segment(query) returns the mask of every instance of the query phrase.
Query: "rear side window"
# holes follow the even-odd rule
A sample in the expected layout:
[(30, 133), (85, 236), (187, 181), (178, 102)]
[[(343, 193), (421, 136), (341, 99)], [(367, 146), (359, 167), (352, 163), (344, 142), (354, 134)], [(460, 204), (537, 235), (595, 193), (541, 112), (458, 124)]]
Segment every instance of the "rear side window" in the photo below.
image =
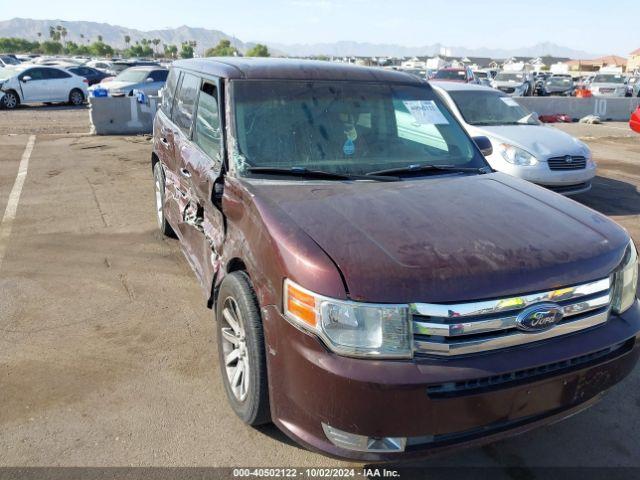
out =
[(173, 115), (173, 119), (177, 126), (186, 133), (190, 130), (192, 123), (196, 100), (198, 94), (200, 83), (200, 79), (194, 75), (185, 73), (183, 77), (179, 91), (177, 94)]
[(165, 114), (169, 117), (171, 117), (171, 110), (173, 102), (175, 92), (178, 81), (179, 75), (179, 71), (175, 69), (171, 69), (168, 75), (167, 80), (162, 92), (162, 102), (161, 107)]
[(199, 94), (194, 134), (193, 138), (195, 143), (208, 155), (215, 160), (219, 160), (220, 148), (220, 125), (216, 86), (210, 83), (204, 83)]

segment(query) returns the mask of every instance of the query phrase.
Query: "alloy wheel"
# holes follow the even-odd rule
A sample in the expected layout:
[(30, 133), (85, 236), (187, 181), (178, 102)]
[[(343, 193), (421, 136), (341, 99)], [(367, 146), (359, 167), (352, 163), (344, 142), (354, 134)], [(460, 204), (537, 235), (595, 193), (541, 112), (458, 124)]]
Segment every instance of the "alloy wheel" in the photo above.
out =
[(250, 367), (243, 320), (236, 299), (229, 297), (225, 299), (222, 313), (223, 318), (219, 320), (223, 323), (221, 330), (224, 364), (228, 382), (234, 397), (241, 402), (245, 400), (248, 394), (249, 382), (249, 371)]
[(10, 92), (9, 93), (5, 93), (5, 95), (2, 100), (3, 100), (4, 106), (9, 109), (14, 109), (17, 105), (17, 100), (16, 95)]

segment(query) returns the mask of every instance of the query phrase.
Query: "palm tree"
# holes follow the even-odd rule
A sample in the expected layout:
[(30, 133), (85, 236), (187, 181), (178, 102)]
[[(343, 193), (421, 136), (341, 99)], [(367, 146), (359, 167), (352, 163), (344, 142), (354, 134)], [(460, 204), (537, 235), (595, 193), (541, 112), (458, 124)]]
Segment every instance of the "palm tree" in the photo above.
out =
[(97, 36), (98, 42), (102, 43), (103, 41), (103, 36), (101, 35), (99, 35)]
[(154, 46), (154, 53), (157, 53), (157, 47), (160, 43), (160, 39), (156, 38), (155, 37), (152, 41), (152, 43)]
[(38, 39), (39, 38), (43, 37), (42, 36), (42, 32), (37, 32)]
[(65, 27), (61, 27), (60, 32), (61, 36), (63, 40), (63, 43), (66, 43), (67, 29)]
[(127, 48), (128, 48), (131, 40), (131, 37), (129, 35), (125, 35), (124, 37), (124, 41)]

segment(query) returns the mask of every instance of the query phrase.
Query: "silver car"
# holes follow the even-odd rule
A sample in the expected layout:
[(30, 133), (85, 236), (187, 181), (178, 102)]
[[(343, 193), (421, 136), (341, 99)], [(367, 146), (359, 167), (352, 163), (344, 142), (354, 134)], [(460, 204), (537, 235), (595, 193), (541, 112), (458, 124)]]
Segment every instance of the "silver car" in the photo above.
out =
[(616, 74), (612, 73), (602, 74), (601, 73), (596, 75), (590, 85), (590, 89), (593, 96), (621, 97), (625, 97), (627, 89), (626, 84), (626, 77), (622, 74)]
[(493, 152), (485, 157), (493, 169), (530, 181), (565, 195), (571, 195), (588, 191), (591, 187), (591, 182), (596, 174), (596, 166), (592, 159), (591, 151), (583, 142), (555, 128), (541, 124), (535, 115), (518, 104), (516, 100), (494, 89), (476, 85), (435, 82), (430, 82), (472, 137), (485, 136), (491, 141)]
[(132, 67), (125, 70), (114, 78), (106, 79), (90, 88), (90, 92), (98, 89), (102, 89), (106, 90), (109, 96), (124, 96), (133, 95), (134, 90), (140, 91), (148, 95), (157, 95), (166, 82), (168, 70), (164, 68), (156, 66), (143, 66), (141, 67)]
[(506, 94), (516, 96), (528, 96), (533, 94), (534, 90), (534, 79), (530, 73), (522, 71), (500, 71), (491, 82), (492, 87)]

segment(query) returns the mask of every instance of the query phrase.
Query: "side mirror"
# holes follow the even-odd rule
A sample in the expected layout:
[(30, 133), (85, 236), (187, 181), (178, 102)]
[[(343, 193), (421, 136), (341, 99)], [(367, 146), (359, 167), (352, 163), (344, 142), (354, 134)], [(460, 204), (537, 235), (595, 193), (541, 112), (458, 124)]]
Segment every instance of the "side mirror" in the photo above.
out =
[(485, 157), (491, 155), (493, 152), (493, 148), (491, 142), (488, 137), (484, 136), (479, 136), (477, 137), (473, 137), (473, 140), (476, 144), (482, 153)]
[(147, 77), (145, 81), (148, 83), (150, 83), (154, 82), (154, 79), (150, 77)]
[(27, 83), (27, 82), (32, 80), (32, 77), (27, 75), (27, 76), (22, 77), (22, 81), (23, 83)]

